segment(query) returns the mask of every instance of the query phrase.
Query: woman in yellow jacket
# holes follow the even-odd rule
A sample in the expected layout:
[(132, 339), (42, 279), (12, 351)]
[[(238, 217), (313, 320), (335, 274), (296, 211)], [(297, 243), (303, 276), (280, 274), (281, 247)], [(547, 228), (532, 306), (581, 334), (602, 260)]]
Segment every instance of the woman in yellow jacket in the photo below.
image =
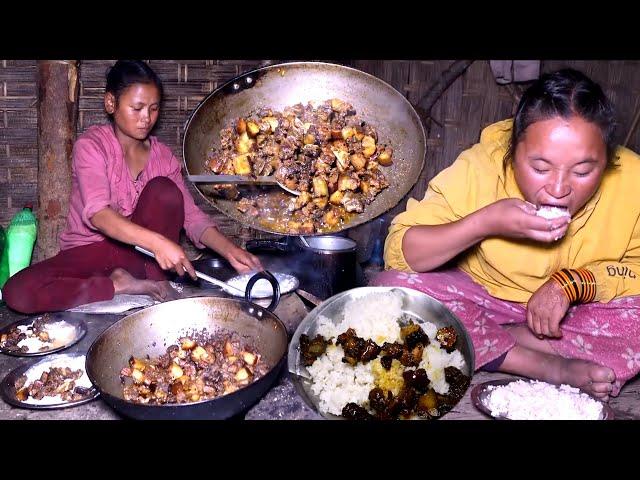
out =
[(640, 157), (626, 148), (614, 146), (614, 110), (599, 86), (583, 74), (570, 68), (542, 76), (524, 93), (514, 118), (493, 124), (482, 131), (479, 143), (461, 153), (455, 162), (432, 180), (422, 201), (409, 200), (406, 211), (393, 220), (385, 245), (386, 269), (373, 284), (408, 286), (425, 292), (446, 304), (464, 323), (474, 342), (477, 367), (517, 374), (558, 384), (564, 383), (579, 387), (606, 401), (610, 395), (616, 396), (624, 383), (640, 372), (640, 265)]

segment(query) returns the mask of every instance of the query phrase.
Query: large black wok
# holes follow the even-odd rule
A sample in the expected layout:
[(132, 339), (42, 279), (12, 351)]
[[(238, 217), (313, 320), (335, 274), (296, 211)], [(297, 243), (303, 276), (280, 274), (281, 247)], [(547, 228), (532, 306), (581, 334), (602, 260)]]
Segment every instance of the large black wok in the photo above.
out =
[[(182, 299), (164, 303), (134, 313), (122, 319), (103, 332), (94, 342), (87, 353), (86, 370), (90, 379), (100, 392), (102, 399), (122, 415), (137, 419), (226, 419), (246, 410), (265, 394), (277, 377), (285, 360), (287, 347), (287, 336), (285, 327), (275, 314), (257, 305), (238, 299), (203, 297)], [(214, 399), (190, 403), (169, 405), (141, 405), (124, 400), (119, 373), (128, 363), (129, 357), (156, 357), (166, 352), (166, 348), (181, 337), (204, 329), (212, 333), (222, 330), (237, 332), (247, 343), (253, 346), (271, 368), (267, 374), (249, 385), (237, 391)]]
[[(186, 126), (183, 144), (183, 157), (188, 174), (211, 173), (205, 171), (205, 163), (210, 147), (219, 147), (219, 131), (238, 118), (246, 116), (260, 107), (268, 107), (279, 110), (297, 103), (320, 102), (333, 98), (339, 98), (352, 104), (361, 118), (375, 127), (378, 132), (379, 142), (390, 144), (394, 148), (393, 166), (383, 169), (390, 184), (364, 211), (344, 226), (342, 230), (362, 224), (382, 214), (399, 203), (417, 181), (423, 167), (426, 148), (426, 136), (420, 118), (410, 103), (395, 89), (380, 79), (358, 70), (339, 65), (316, 62), (296, 62), (268, 66), (242, 75), (221, 86), (206, 97), (193, 112)], [(243, 224), (259, 230), (274, 233), (288, 233), (284, 231), (275, 231), (260, 224), (258, 218), (248, 216), (237, 210), (235, 201), (212, 197), (210, 185), (199, 184), (195, 187), (207, 201), (221, 212)]]

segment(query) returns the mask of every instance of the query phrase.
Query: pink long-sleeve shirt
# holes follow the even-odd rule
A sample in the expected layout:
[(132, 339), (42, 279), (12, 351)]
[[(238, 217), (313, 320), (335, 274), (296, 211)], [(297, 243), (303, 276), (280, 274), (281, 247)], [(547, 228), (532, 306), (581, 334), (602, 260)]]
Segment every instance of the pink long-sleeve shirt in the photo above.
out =
[(141, 192), (150, 180), (159, 176), (169, 177), (183, 193), (185, 218), (184, 227), (187, 235), (197, 248), (206, 248), (199, 240), (207, 227), (216, 227), (215, 222), (195, 205), (192, 195), (187, 189), (182, 176), (180, 163), (168, 147), (162, 143), (154, 136), (149, 136), (151, 145), (149, 158), (144, 168), (137, 179), (133, 179), (125, 160), (122, 148), (111, 125), (107, 124), (89, 127), (75, 142), (72, 157), (72, 189), (66, 228), (60, 236), (60, 248), (63, 250), (104, 240), (105, 236), (100, 233), (91, 222), (92, 216), (107, 206), (127, 218), (133, 213)]

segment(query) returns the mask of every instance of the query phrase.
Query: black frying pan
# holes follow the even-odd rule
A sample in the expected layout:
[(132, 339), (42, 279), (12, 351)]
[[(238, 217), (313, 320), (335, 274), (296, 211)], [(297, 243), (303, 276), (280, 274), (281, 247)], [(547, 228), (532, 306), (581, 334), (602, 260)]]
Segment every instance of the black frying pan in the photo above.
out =
[[(86, 370), (91, 381), (101, 393), (101, 398), (122, 415), (136, 419), (226, 419), (243, 412), (260, 399), (276, 379), (285, 360), (287, 348), (287, 334), (284, 326), (277, 316), (268, 310), (246, 301), (236, 299), (208, 297), (175, 300), (147, 308), (125, 317), (104, 331), (94, 342), (87, 353)], [(190, 403), (169, 405), (141, 405), (124, 400), (119, 374), (121, 369), (127, 365), (130, 357), (156, 357), (166, 352), (168, 346), (177, 342), (178, 338), (203, 329), (212, 333), (222, 330), (238, 333), (243, 340), (255, 348), (271, 368), (267, 374), (249, 385), (237, 391), (214, 399)]]

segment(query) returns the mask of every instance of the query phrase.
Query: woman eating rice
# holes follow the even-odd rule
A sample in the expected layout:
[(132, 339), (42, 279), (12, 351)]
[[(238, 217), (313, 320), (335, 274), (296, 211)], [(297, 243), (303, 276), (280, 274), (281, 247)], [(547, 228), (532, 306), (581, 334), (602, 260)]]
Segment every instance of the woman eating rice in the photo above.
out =
[[(394, 219), (385, 244), (386, 270), (375, 279), (374, 284), (406, 286), (426, 292), (446, 304), (463, 321), (474, 343), (477, 367), (517, 374), (557, 384), (570, 384), (606, 401), (610, 395), (617, 396), (622, 385), (640, 371), (640, 296), (640, 202), (634, 201), (640, 171), (640, 158), (632, 151), (614, 144), (614, 110), (599, 86), (583, 74), (570, 68), (542, 76), (525, 91), (514, 118), (493, 124), (482, 131), (479, 143), (461, 153), (455, 162), (432, 180), (422, 201), (409, 200), (406, 211)], [(567, 211), (568, 215), (547, 215), (539, 209)]]

